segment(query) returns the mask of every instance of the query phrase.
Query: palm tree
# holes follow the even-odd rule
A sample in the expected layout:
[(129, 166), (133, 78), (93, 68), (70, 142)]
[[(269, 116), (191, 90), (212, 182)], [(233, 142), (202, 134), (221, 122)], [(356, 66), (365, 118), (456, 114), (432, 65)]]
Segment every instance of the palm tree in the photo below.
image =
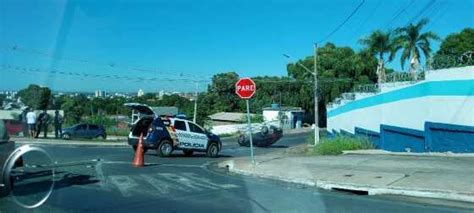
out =
[[(389, 31), (385, 32), (378, 30), (376, 30), (366, 37), (361, 39), (359, 42), (364, 45), (367, 50), (374, 56), (378, 58), (377, 77), (378, 75), (378, 85), (380, 86), (381, 83), (385, 82), (386, 78), (384, 64), (388, 62), (392, 61), (396, 53), (397, 45), (394, 34)], [(389, 53), (388, 59), (389, 60), (385, 61), (384, 56)]]
[(421, 33), (423, 27), (428, 23), (428, 19), (421, 19), (418, 23), (414, 24), (410, 23), (408, 26), (396, 29), (396, 33), (398, 34), (397, 40), (400, 42), (400, 46), (397, 47), (397, 51), (403, 48), (401, 59), (401, 65), (403, 70), (404, 68), (405, 62), (409, 60), (410, 62), (410, 71), (412, 74), (414, 80), (416, 80), (416, 74), (418, 67), (420, 63), (421, 56), (420, 51), (423, 52), (425, 59), (429, 59), (431, 53), (430, 40), (439, 40), (439, 37), (432, 31)]

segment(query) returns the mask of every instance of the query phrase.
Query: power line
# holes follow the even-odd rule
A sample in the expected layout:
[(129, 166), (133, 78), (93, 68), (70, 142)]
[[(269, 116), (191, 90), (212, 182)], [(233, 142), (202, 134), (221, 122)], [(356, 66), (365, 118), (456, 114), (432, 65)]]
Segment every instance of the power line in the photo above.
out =
[(15, 53), (16, 52), (27, 53), (25, 54), (35, 55), (51, 59), (52, 60), (64, 61), (68, 61), (85, 64), (93, 65), (102, 66), (110, 68), (121, 69), (132, 71), (136, 71), (147, 72), (159, 75), (171, 75), (175, 76), (178, 75), (182, 76), (185, 75), (189, 77), (195, 78), (199, 78), (203, 76), (198, 75), (184, 74), (181, 72), (175, 72), (165, 71), (147, 68), (118, 64), (114, 62), (109, 63), (105, 63), (95, 62), (89, 60), (77, 58), (60, 56), (62, 57), (55, 56), (47, 52), (34, 49), (23, 48), (23, 47), (16, 45), (0, 45), (0, 49), (11, 52)]
[[(314, 81), (310, 80), (303, 80), (293, 79), (279, 80), (275, 80), (257, 79), (253, 79), (254, 82), (259, 83), (314, 83)], [(354, 81), (353, 79), (349, 78), (340, 78), (336, 79), (330, 78), (318, 78), (318, 82), (329, 82), (327, 83), (334, 82), (350, 82)]]
[(322, 39), (319, 41), (317, 42), (320, 43), (321, 43), (325, 41), (329, 38), (345, 25), (349, 20), (360, 8), (365, 2), (365, 0), (362, 0), (357, 6), (344, 21), (340, 24), (332, 31)]
[(52, 70), (44, 70), (37, 68), (29, 68), (21, 66), (5, 64), (1, 64), (0, 67), (4, 70), (8, 70), (23, 73), (35, 73), (51, 75), (62, 75), (64, 76), (79, 77), (83, 79), (78, 80), (84, 80), (83, 78), (96, 79), (111, 80), (122, 80), (136, 82), (157, 82), (155, 81), (164, 82), (190, 82), (201, 83), (210, 82), (210, 80), (199, 80), (186, 78), (176, 79), (169, 78), (151, 77), (145, 78), (147, 77), (135, 77), (123, 75), (119, 75), (115, 74), (113, 75), (93, 74), (80, 72), (76, 72), (64, 71), (56, 69)]
[(440, 10), (439, 8), (438, 13), (437, 12), (426, 26), (426, 28), (427, 30), (431, 28), (445, 15), (448, 10), (449, 12), (449, 10), (452, 5), (450, 4), (446, 4), (442, 6), (444, 6), (444, 10), (441, 10), (441, 5), (439, 7), (440, 7)]
[(435, 0), (430, 0), (419, 12), (406, 23), (406, 27), (407, 26), (412, 23), (416, 20), (425, 12), (437, 1)]
[(434, 15), (438, 13), (436, 12), (439, 12), (440, 7), (445, 3), (443, 2), (438, 2), (440, 1), (433, 3), (433, 6), (428, 10), (427, 11), (423, 17), (424, 18), (433, 16)]
[(409, 4), (408, 4), (404, 7), (402, 6), (393, 18), (385, 25), (387, 29), (390, 28), (390, 27), (393, 22), (394, 21), (409, 8), (415, 1), (416, 0), (411, 0)]
[(382, 1), (383, 0), (378, 0), (377, 4), (376, 5), (372, 11), (367, 15), (365, 19), (361, 22), (360, 23), (356, 29), (355, 33), (356, 32), (360, 32), (361, 28), (365, 25), (370, 18), (372, 18), (375, 13), (381, 5)]

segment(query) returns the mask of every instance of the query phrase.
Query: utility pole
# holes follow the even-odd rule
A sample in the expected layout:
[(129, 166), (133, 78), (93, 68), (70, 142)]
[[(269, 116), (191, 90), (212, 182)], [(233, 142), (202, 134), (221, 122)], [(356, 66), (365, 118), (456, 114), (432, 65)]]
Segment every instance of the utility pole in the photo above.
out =
[(197, 111), (197, 107), (198, 91), (198, 82), (195, 82), (196, 87), (195, 92), (195, 96), (194, 111), (193, 122), (196, 123)]
[(318, 99), (318, 95), (317, 88), (318, 90), (317, 71), (317, 47), (318, 49), (317, 43), (314, 43), (314, 101), (315, 99), (314, 108), (314, 118), (315, 122), (314, 135), (314, 145), (317, 145), (319, 142), (319, 124)]
[[(299, 65), (301, 67), (306, 71), (314, 76), (314, 119), (315, 123), (314, 134), (314, 145), (317, 145), (319, 142), (319, 125), (318, 120), (319, 122), (318, 105), (318, 94), (317, 90), (318, 86), (317, 79), (317, 43), (314, 43), (314, 70), (313, 72), (308, 68), (306, 66), (299, 62), (295, 62), (295, 64)], [(282, 55), (287, 58), (291, 58), (289, 55), (285, 54)]]

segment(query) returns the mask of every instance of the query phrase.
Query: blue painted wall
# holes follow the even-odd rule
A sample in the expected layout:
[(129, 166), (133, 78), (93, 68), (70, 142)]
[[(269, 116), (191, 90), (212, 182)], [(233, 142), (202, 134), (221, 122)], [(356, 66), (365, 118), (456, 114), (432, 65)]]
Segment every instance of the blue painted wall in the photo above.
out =
[(408, 148), (412, 152), (442, 152), (465, 153), (474, 153), (474, 126), (468, 126), (429, 122), (425, 122), (425, 130), (423, 131), (387, 125), (381, 125), (380, 128), (381, 133), (379, 133), (358, 127), (354, 128), (354, 134), (341, 129), (340, 133), (334, 131), (327, 133), (327, 137), (343, 136), (356, 137), (363, 137), (368, 139), (373, 144), (376, 149), (381, 149), (396, 152), (407, 152)]
[(406, 152), (410, 149), (410, 152), (425, 152), (425, 141), (424, 132), (422, 131), (411, 129), (392, 126), (386, 125), (380, 125), (381, 137), (381, 141), (380, 148), (388, 151), (399, 152)]
[(366, 138), (373, 144), (376, 149), (380, 149), (381, 148), (380, 139), (380, 134), (377, 132), (372, 131), (365, 129), (357, 127), (356, 126), (354, 131), (356, 137), (362, 137)]
[(421, 83), (416, 85), (401, 89), (377, 95), (371, 97), (353, 101), (337, 108), (327, 112), (327, 117), (330, 118), (348, 112), (359, 109), (404, 100), (423, 97), (428, 96), (474, 96), (474, 89), (473, 91), (474, 80), (449, 80), (447, 81), (436, 81)]
[(350, 132), (342, 129), (340, 131), (340, 135), (349, 137), (353, 137), (355, 135)]
[(425, 122), (425, 135), (426, 139), (427, 151), (434, 152), (445, 152), (449, 151), (457, 153), (470, 152), (474, 152), (474, 126), (467, 126), (447, 124), (430, 122)]

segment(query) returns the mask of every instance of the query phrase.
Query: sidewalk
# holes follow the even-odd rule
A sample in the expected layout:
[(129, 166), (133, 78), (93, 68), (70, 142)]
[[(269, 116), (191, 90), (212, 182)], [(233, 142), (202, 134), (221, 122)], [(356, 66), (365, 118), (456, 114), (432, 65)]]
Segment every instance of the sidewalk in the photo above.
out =
[(62, 145), (71, 146), (69, 145), (78, 146), (97, 146), (118, 147), (129, 146), (126, 140), (127, 139), (120, 141), (112, 141), (106, 140), (108, 141), (86, 140), (65, 140), (50, 138), (44, 139), (40, 138), (36, 139), (28, 138), (21, 138), (17, 137), (19, 138), (13, 138), (10, 140), (15, 141), (16, 144), (21, 145), (27, 144), (46, 145)]
[(295, 134), (308, 132), (308, 133), (312, 131), (315, 131), (309, 127), (302, 127), (304, 128), (288, 129), (284, 129), (283, 132), (284, 135), (291, 134)]
[(432, 198), (438, 198), (470, 202), (474, 202), (474, 158), (470, 157), (409, 156), (369, 154), (348, 154), (336, 156), (314, 156), (298, 157), (284, 152), (280, 152), (256, 157), (256, 165), (252, 165), (248, 157), (230, 160), (219, 163), (219, 167), (228, 167), (230, 172), (261, 177), (314, 186), (325, 189), (334, 189), (353, 190), (365, 192), (370, 195), (381, 194), (393, 194)]

